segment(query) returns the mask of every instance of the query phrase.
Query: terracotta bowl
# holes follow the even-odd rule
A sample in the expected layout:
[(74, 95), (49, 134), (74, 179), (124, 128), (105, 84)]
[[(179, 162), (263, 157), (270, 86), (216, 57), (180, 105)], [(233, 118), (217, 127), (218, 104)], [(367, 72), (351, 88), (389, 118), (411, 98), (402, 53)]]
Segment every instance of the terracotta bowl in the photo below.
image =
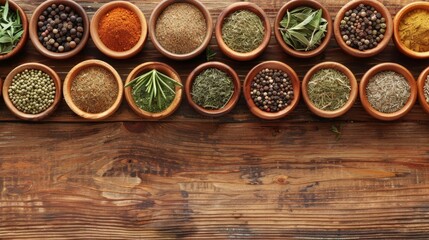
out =
[[(213, 29), (213, 21), (209, 11), (199, 0), (163, 0), (156, 6), (151, 15), (149, 22), (149, 35), (152, 42), (157, 50), (162, 54), (167, 57), (171, 59), (178, 60), (186, 60), (191, 59), (197, 56), (203, 52), (206, 48), (211, 40)], [(207, 28), (207, 32), (205, 37), (201, 45), (196, 49), (191, 52), (184, 54), (178, 54), (170, 52), (161, 46), (156, 37), (155, 31), (158, 18), (167, 7), (175, 3), (187, 3), (192, 4), (200, 10), (204, 16), (206, 20)]]
[[(224, 54), (233, 59), (239, 61), (246, 61), (251, 60), (261, 55), (268, 45), (270, 40), (271, 34), (271, 27), (269, 19), (264, 11), (257, 5), (253, 3), (249, 2), (238, 2), (230, 5), (221, 12), (218, 18), (215, 28), (215, 36), (218, 43), (220, 49)], [(250, 11), (257, 15), (262, 21), (265, 29), (265, 33), (262, 42), (259, 47), (250, 52), (246, 53), (241, 53), (233, 50), (227, 46), (222, 37), (222, 29), (225, 18), (229, 17), (233, 13), (240, 10), (245, 10)]]
[(394, 19), (393, 30), (394, 34), (393, 36), (394, 42), (399, 51), (408, 56), (413, 58), (420, 59), (429, 58), (429, 51), (425, 52), (417, 52), (410, 49), (405, 46), (400, 39), (399, 32), (399, 26), (400, 22), (405, 15), (411, 11), (418, 9), (423, 9), (429, 11), (429, 2), (417, 1), (419, 2), (414, 2), (410, 3), (402, 8), (396, 15)]
[(426, 98), (424, 92), (424, 88), (426, 80), (429, 74), (429, 67), (428, 67), (422, 71), (418, 78), (417, 85), (418, 96), (419, 102), (421, 106), (426, 113), (429, 113), (429, 104), (426, 100)]
[[(142, 109), (137, 106), (131, 93), (132, 87), (125, 87), (125, 97), (129, 105), (136, 114), (143, 118), (149, 119), (156, 120), (162, 119), (167, 117), (174, 113), (178, 108), (181, 102), (183, 92), (182, 87), (176, 86), (176, 95), (173, 101), (169, 107), (162, 112), (154, 113), (149, 112)], [(160, 62), (146, 62), (134, 68), (128, 76), (125, 85), (140, 75), (151, 70), (155, 69), (159, 71), (180, 83), (182, 83), (180, 76), (175, 70), (168, 65)]]
[[(61, 99), (61, 82), (60, 78), (56, 72), (48, 66), (38, 63), (27, 63), (19, 66), (12, 70), (7, 76), (4, 82), (3, 90), (3, 97), (6, 105), (11, 112), (16, 116), (24, 120), (38, 121), (49, 116), (51, 114), (52, 114), (58, 105)], [(26, 69), (33, 69), (40, 70), (49, 75), (53, 80), (55, 84), (56, 91), (53, 104), (49, 108), (42, 112), (37, 114), (29, 114), (22, 112), (15, 107), (11, 101), (9, 97), (8, 90), (12, 82), (14, 76), (19, 73)]]
[[(241, 86), (240, 80), (236, 72), (232, 68), (225, 64), (220, 62), (208, 62), (200, 65), (192, 71), (188, 78), (185, 86), (186, 94), (187, 99), (189, 103), (195, 110), (201, 114), (208, 116), (216, 117), (224, 115), (231, 111), (234, 108), (238, 101), (240, 96)], [(231, 98), (224, 108), (213, 110), (206, 109), (200, 106), (193, 101), (191, 96), (192, 88), (193, 83), (195, 79), (200, 73), (209, 68), (215, 68), (220, 70), (228, 74), (231, 78), (233, 82), (234, 86), (234, 90), (233, 94)]]
[[(349, 2), (342, 7), (337, 14), (334, 21), (334, 35), (337, 43), (344, 52), (355, 57), (370, 57), (375, 55), (379, 53), (384, 50), (387, 46), (392, 36), (393, 30), (393, 22), (392, 17), (389, 11), (383, 4), (378, 1), (368, 0), (355, 0)], [(385, 24), (387, 25), (383, 40), (374, 48), (362, 51), (348, 46), (342, 38), (340, 30), (340, 23), (343, 18), (345, 14), (348, 10), (356, 8), (360, 4), (368, 5), (375, 8), (386, 20)]]
[[(382, 63), (373, 67), (365, 73), (360, 82), (359, 89), (360, 100), (365, 110), (372, 116), (377, 119), (385, 121), (392, 121), (400, 118), (407, 114), (412, 108), (416, 100), (417, 96), (417, 85), (415, 80), (413, 76), (409, 70), (398, 64), (394, 63)], [(391, 113), (383, 113), (378, 111), (372, 107), (367, 98), (366, 93), (366, 88), (368, 84), (370, 79), (375, 75), (382, 71), (393, 71), (398, 73), (404, 76), (408, 82), (411, 90), (411, 94), (408, 100), (403, 108), (395, 112)]]
[[(294, 0), (286, 3), (279, 11), (275, 19), (274, 26), (274, 31), (275, 37), (277, 41), (283, 50), (283, 51), (292, 56), (300, 58), (308, 58), (316, 56), (323, 52), (328, 45), (333, 32), (332, 22), (330, 14), (326, 8), (318, 2), (314, 0), (307, 0), (303, 1), (299, 0)], [(327, 31), (323, 40), (320, 45), (316, 48), (310, 51), (298, 51), (287, 45), (283, 39), (282, 35), (279, 29), (280, 27), (280, 23), (288, 10), (292, 10), (296, 8), (301, 6), (305, 6), (310, 7), (316, 9), (322, 9), (323, 14), (321, 15), (327, 20), (328, 24), (327, 27)]]
[[(339, 63), (333, 62), (324, 62), (316, 65), (309, 70), (305, 76), (302, 82), (302, 92), (303, 98), (309, 109), (312, 112), (318, 116), (325, 118), (333, 118), (338, 117), (344, 114), (351, 109), (356, 100), (358, 93), (358, 86), (357, 81), (353, 73), (345, 66)], [(344, 106), (334, 111), (330, 111), (322, 110), (315, 106), (311, 100), (308, 94), (308, 84), (314, 74), (318, 72), (318, 71), (322, 69), (334, 69), (340, 71), (346, 75), (350, 82), (351, 90), (350, 95), (348, 100)]]
[[(71, 69), (65, 78), (63, 92), (64, 97), (67, 104), (73, 112), (83, 118), (90, 120), (102, 120), (107, 118), (116, 112), (120, 105), (122, 101), (123, 95), (123, 84), (120, 76), (116, 70), (112, 66), (105, 62), (98, 60), (87, 60), (80, 63)], [(110, 108), (103, 112), (99, 113), (92, 113), (86, 112), (80, 109), (73, 101), (71, 95), (71, 90), (72, 84), (75, 78), (80, 72), (89, 67), (101, 67), (109, 71), (114, 76), (117, 83), (118, 89), (118, 94), (116, 99), (114, 103)]]
[[(293, 111), (297, 105), (299, 101), (300, 95), (300, 82), (298, 77), (295, 71), (289, 66), (281, 62), (277, 61), (267, 61), (259, 64), (252, 69), (250, 71), (247, 75), (243, 87), (243, 91), (245, 99), (250, 110), (254, 115), (262, 119), (271, 120), (278, 119), (284, 117)], [(284, 109), (278, 112), (273, 113), (267, 112), (261, 110), (256, 106), (251, 98), (250, 92), (251, 88), (251, 83), (256, 75), (265, 68), (281, 70), (288, 74), (293, 86), (294, 98), (290, 105)]]
[[(99, 50), (104, 54), (112, 58), (119, 59), (124, 59), (129, 58), (139, 53), (143, 48), (147, 38), (147, 23), (144, 15), (139, 8), (135, 5), (127, 1), (113, 1), (104, 5), (98, 9), (92, 18), (90, 27), (90, 31), (91, 37), (94, 43)], [(129, 10), (135, 13), (138, 17), (140, 21), (141, 25), (141, 31), (142, 33), (139, 40), (135, 46), (130, 49), (126, 51), (120, 52), (112, 50), (105, 45), (101, 40), (99, 36), (98, 29), (99, 23), (106, 14), (113, 9), (119, 7), (124, 8)]]
[[(20, 17), (23, 28), (23, 33), (20, 40), (15, 48), (10, 52), (6, 54), (2, 55), (0, 55), (0, 61), (3, 60), (8, 59), (15, 55), (23, 49), (27, 42), (28, 38), (28, 20), (26, 15), (23, 9), (17, 4), (13, 1), (9, 0), (9, 10), (13, 10), (16, 11), (17, 9)], [(7, 0), (0, 0), (0, 5), (4, 5), (6, 1)]]
[[(49, 58), (60, 60), (63, 59), (67, 59), (72, 57), (79, 53), (85, 46), (89, 38), (89, 19), (85, 11), (79, 4), (74, 1), (66, 0), (48, 0), (39, 5), (34, 11), (30, 20), (29, 32), (31, 41), (37, 50), (43, 55)], [(52, 52), (47, 49), (40, 43), (39, 38), (37, 31), (38, 18), (42, 13), (44, 11), (52, 4), (63, 4), (73, 9), (83, 20), (84, 32), (80, 42), (73, 50), (66, 52), (60, 53)]]

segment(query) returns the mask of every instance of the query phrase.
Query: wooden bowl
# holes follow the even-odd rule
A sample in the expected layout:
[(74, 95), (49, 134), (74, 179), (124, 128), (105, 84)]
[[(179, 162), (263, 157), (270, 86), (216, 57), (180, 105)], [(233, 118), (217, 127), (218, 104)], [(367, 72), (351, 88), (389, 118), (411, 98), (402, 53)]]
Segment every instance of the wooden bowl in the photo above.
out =
[[(29, 30), (30, 38), (35, 48), (43, 55), (49, 58), (60, 60), (70, 58), (74, 56), (80, 52), (85, 46), (89, 38), (89, 19), (85, 11), (79, 4), (74, 1), (66, 0), (48, 0), (39, 5), (34, 11), (30, 20)], [(38, 19), (42, 12), (46, 10), (51, 4), (63, 4), (73, 9), (83, 20), (84, 32), (80, 42), (73, 50), (66, 52), (60, 53), (52, 52), (45, 48), (39, 40), (38, 30)]]
[[(3, 60), (8, 59), (14, 56), (23, 49), (27, 42), (28, 38), (28, 21), (27, 16), (22, 8), (12, 0), (8, 0), (9, 6), (9, 10), (11, 10), (18, 11), (21, 21), (23, 29), (23, 33), (20, 40), (19, 41), (15, 48), (10, 52), (6, 54), (0, 55), (0, 61)], [(4, 5), (6, 1), (7, 0), (0, 0), (0, 5)]]
[[(104, 5), (98, 9), (92, 18), (90, 26), (90, 31), (91, 37), (94, 43), (99, 50), (104, 54), (112, 58), (119, 59), (125, 59), (134, 56), (140, 52), (143, 48), (147, 38), (147, 33), (148, 29), (146, 20), (144, 15), (138, 7), (130, 2), (126, 1), (113, 1)], [(141, 35), (139, 40), (135, 46), (130, 49), (126, 51), (121, 52), (115, 51), (107, 47), (101, 40), (98, 31), (99, 23), (104, 16), (110, 11), (119, 7), (124, 8), (131, 11), (135, 13), (139, 19), (141, 24)]]
[[(412, 74), (404, 67), (398, 64), (394, 63), (382, 63), (373, 67), (365, 73), (360, 82), (359, 89), (359, 93), (361, 102), (365, 110), (372, 116), (377, 119), (385, 121), (392, 121), (400, 118), (407, 114), (412, 108), (416, 100), (417, 96), (417, 85), (415, 80)], [(366, 93), (366, 88), (368, 84), (370, 79), (375, 75), (382, 71), (393, 71), (398, 73), (404, 76), (410, 85), (410, 89), (411, 93), (409, 98), (403, 108), (395, 112), (391, 113), (383, 113), (378, 111), (372, 107), (367, 98)]]
[[(34, 63), (27, 63), (20, 65), (11, 71), (7, 76), (4, 82), (3, 90), (3, 97), (6, 105), (11, 112), (16, 116), (24, 120), (38, 121), (49, 116), (51, 114), (52, 114), (58, 105), (61, 99), (61, 82), (60, 78), (56, 72), (48, 66), (38, 63), (32, 62)], [(56, 90), (54, 101), (50, 107), (44, 111), (40, 113), (36, 114), (29, 114), (22, 112), (15, 107), (11, 101), (9, 97), (8, 90), (12, 82), (14, 76), (19, 73), (27, 69), (33, 69), (40, 70), (49, 75), (53, 80), (55, 84)]]
[[(250, 110), (254, 115), (262, 119), (271, 120), (278, 119), (284, 117), (294, 110), (297, 105), (299, 101), (300, 95), (300, 82), (298, 77), (295, 71), (289, 66), (284, 63), (277, 61), (266, 61), (259, 64), (252, 69), (250, 71), (247, 75), (243, 87), (243, 91), (245, 99)], [(289, 77), (293, 86), (294, 98), (290, 105), (284, 109), (278, 112), (266, 112), (259, 109), (254, 103), (251, 97), (250, 92), (251, 88), (251, 84), (255, 76), (262, 70), (267, 68), (272, 69), (276, 69), (281, 70), (286, 73)]]
[[(330, 14), (328, 10), (322, 5), (318, 2), (314, 0), (307, 0), (303, 1), (299, 0), (292, 0), (283, 5), (276, 16), (274, 24), (274, 31), (275, 37), (277, 41), (283, 50), (283, 51), (292, 56), (300, 58), (308, 58), (316, 56), (323, 52), (328, 45), (333, 32), (332, 22)], [(288, 10), (292, 10), (298, 7), (303, 7), (301, 6), (306, 6), (315, 9), (322, 9), (322, 16), (326, 19), (328, 23), (327, 27), (327, 31), (323, 40), (320, 45), (316, 48), (312, 50), (308, 51), (298, 51), (294, 49), (286, 44), (280, 31), (280, 23)]]
[[(357, 81), (353, 73), (345, 66), (339, 63), (333, 62), (323, 62), (316, 65), (309, 70), (305, 76), (302, 82), (302, 92), (303, 98), (309, 109), (312, 112), (318, 116), (325, 118), (333, 118), (338, 117), (344, 114), (349, 110), (350, 110), (355, 102), (358, 95), (358, 86)], [(323, 110), (315, 106), (311, 100), (308, 94), (308, 84), (315, 73), (322, 69), (334, 69), (339, 71), (346, 75), (350, 82), (351, 90), (349, 98), (347, 102), (340, 108), (336, 110), (332, 111)]]
[[(131, 93), (132, 87), (125, 87), (125, 97), (129, 105), (136, 114), (143, 118), (149, 119), (156, 120), (162, 119), (167, 117), (174, 113), (178, 108), (181, 102), (183, 92), (181, 87), (176, 86), (176, 95), (171, 104), (168, 108), (163, 111), (156, 113), (149, 112), (144, 110), (137, 106)], [(180, 83), (182, 83), (180, 76), (173, 68), (166, 64), (159, 62), (146, 62), (134, 68), (128, 76), (125, 85), (143, 73), (155, 69), (159, 71)]]
[[(213, 29), (213, 21), (209, 11), (199, 0), (163, 0), (156, 6), (151, 15), (149, 22), (149, 35), (152, 42), (157, 50), (163, 55), (171, 59), (178, 60), (186, 60), (191, 59), (197, 56), (203, 52), (206, 48), (211, 40)], [(207, 26), (207, 32), (205, 37), (201, 45), (197, 48), (191, 52), (183, 54), (179, 54), (173, 53), (163, 48), (156, 38), (155, 30), (158, 18), (167, 7), (175, 3), (188, 3), (193, 5), (199, 9), (205, 17)]]
[(422, 59), (429, 58), (429, 51), (425, 52), (417, 52), (410, 49), (405, 46), (400, 39), (399, 32), (399, 26), (402, 19), (405, 15), (411, 11), (418, 9), (423, 9), (427, 11), (429, 11), (429, 2), (417, 1), (419, 2), (413, 2), (408, 4), (401, 9), (400, 10), (396, 15), (394, 19), (393, 30), (394, 34), (393, 37), (395, 45), (398, 49), (401, 52), (407, 56), (410, 57), (418, 59)]
[[(215, 28), (215, 36), (218, 43), (220, 49), (224, 54), (233, 59), (239, 61), (248, 61), (253, 59), (261, 55), (268, 45), (270, 40), (271, 34), (271, 27), (269, 19), (264, 11), (257, 5), (253, 3), (249, 2), (237, 2), (230, 5), (221, 12), (218, 18)], [(246, 10), (252, 12), (258, 16), (262, 20), (265, 30), (264, 37), (261, 44), (257, 48), (250, 52), (242, 53), (235, 51), (227, 46), (222, 37), (222, 29), (224, 21), (228, 17), (233, 13), (240, 10)]]
[[(221, 116), (226, 114), (234, 108), (238, 101), (240, 96), (241, 86), (240, 80), (238, 75), (232, 68), (225, 64), (220, 62), (208, 62), (200, 65), (192, 71), (190, 75), (188, 76), (187, 81), (185, 86), (186, 94), (187, 99), (190, 105), (198, 112), (203, 115), (215, 117)], [(234, 87), (234, 91), (232, 96), (229, 101), (224, 108), (219, 109), (215, 110), (206, 109), (200, 106), (193, 101), (191, 95), (193, 83), (196, 78), (200, 73), (209, 68), (215, 68), (227, 73), (233, 82)]]
[[(64, 97), (67, 104), (73, 112), (83, 118), (90, 120), (102, 120), (107, 118), (116, 112), (120, 105), (122, 101), (123, 95), (123, 85), (122, 80), (120, 76), (116, 70), (112, 66), (105, 62), (98, 60), (87, 60), (80, 63), (71, 69), (65, 78), (63, 92)], [(111, 107), (105, 111), (100, 113), (92, 113), (86, 112), (80, 109), (73, 101), (71, 95), (71, 90), (72, 84), (75, 78), (80, 72), (89, 67), (101, 67), (113, 74), (118, 86), (118, 93), (117, 97), (115, 101)]]
[(424, 88), (426, 80), (429, 74), (429, 67), (428, 67), (422, 71), (418, 78), (417, 85), (418, 96), (419, 102), (421, 106), (426, 113), (429, 113), (429, 104), (426, 100), (426, 98), (424, 92)]
[[(355, 0), (349, 2), (342, 7), (337, 14), (334, 21), (334, 35), (337, 43), (344, 52), (355, 57), (361, 57), (361, 58), (374, 56), (384, 50), (387, 46), (391, 38), (393, 31), (393, 21), (391, 15), (389, 11), (383, 4), (378, 1), (368, 0)], [(343, 18), (345, 14), (348, 10), (356, 8), (360, 4), (368, 5), (375, 8), (386, 20), (385, 24), (387, 25), (383, 40), (374, 48), (362, 51), (348, 46), (342, 38), (340, 30), (340, 23)]]

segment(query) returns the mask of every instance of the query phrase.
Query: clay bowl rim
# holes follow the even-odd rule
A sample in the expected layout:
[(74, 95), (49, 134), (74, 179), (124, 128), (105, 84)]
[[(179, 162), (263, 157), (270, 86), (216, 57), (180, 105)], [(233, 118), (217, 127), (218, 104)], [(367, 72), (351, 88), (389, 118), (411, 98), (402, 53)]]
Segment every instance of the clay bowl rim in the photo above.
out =
[[(125, 59), (134, 56), (140, 52), (143, 48), (147, 39), (148, 32), (148, 28), (146, 19), (144, 14), (137, 6), (130, 2), (124, 1), (114, 1), (105, 4), (100, 7), (95, 13), (92, 18), (90, 24), (90, 34), (93, 41), (96, 47), (104, 54), (109, 57), (116, 59)], [(109, 49), (101, 40), (98, 33), (98, 26), (101, 19), (106, 13), (113, 9), (119, 7), (125, 8), (135, 13), (138, 17), (140, 21), (141, 25), (141, 30), (142, 32), (139, 40), (134, 47), (126, 51), (120, 52)]]
[[(294, 57), (301, 58), (310, 58), (318, 55), (322, 53), (326, 49), (329, 44), (330, 40), (332, 36), (333, 28), (333, 23), (329, 11), (321, 4), (317, 1), (313, 0), (307, 0), (303, 1), (299, 0), (293, 0), (286, 3), (281, 7), (276, 16), (274, 24), (274, 34), (277, 41), (280, 46), (284, 52)], [(296, 8), (301, 6), (305, 6), (310, 7), (316, 9), (322, 9), (323, 14), (321, 15), (328, 21), (327, 31), (323, 40), (320, 45), (316, 48), (312, 50), (308, 51), (298, 51), (287, 45), (284, 41), (281, 33), (279, 29), (280, 23), (285, 15), (287, 10)]]
[[(191, 59), (197, 56), (203, 52), (211, 41), (213, 30), (213, 20), (211, 15), (209, 11), (205, 5), (198, 0), (162, 0), (154, 9), (150, 17), (149, 24), (149, 36), (155, 48), (163, 55), (168, 58), (175, 60), (186, 60)], [(206, 21), (207, 29), (206, 36), (202, 43), (199, 47), (188, 53), (184, 54), (179, 54), (173, 53), (163, 48), (156, 38), (155, 29), (156, 23), (159, 17), (164, 10), (173, 3), (188, 3), (193, 5), (199, 9), (204, 16)]]
[[(185, 87), (185, 91), (186, 95), (189, 105), (193, 108), (198, 112), (203, 115), (211, 117), (218, 117), (226, 114), (230, 112), (236, 105), (239, 99), (241, 91), (241, 85), (239, 77), (237, 73), (229, 66), (223, 63), (219, 62), (207, 62), (200, 65), (193, 70), (188, 77), (186, 81)], [(229, 101), (224, 108), (219, 109), (215, 110), (206, 109), (200, 106), (193, 101), (191, 95), (192, 89), (192, 85), (195, 79), (200, 73), (209, 68), (215, 68), (220, 70), (228, 74), (232, 81), (234, 86), (234, 91)]]
[[(126, 101), (133, 111), (139, 116), (146, 119), (159, 120), (167, 117), (173, 114), (179, 107), (182, 99), (183, 91), (183, 87), (175, 86), (176, 94), (174, 99), (170, 106), (164, 110), (160, 112), (156, 113), (152, 113), (144, 110), (140, 108), (136, 105), (133, 97), (131, 91), (131, 87), (124, 87)], [(167, 64), (160, 62), (147, 62), (141, 64), (137, 66), (131, 71), (126, 80), (125, 85), (135, 78), (143, 72), (153, 70), (151, 69), (156, 69), (160, 71), (183, 85), (180, 76), (172, 67)]]
[[(272, 120), (279, 119), (284, 117), (290, 113), (295, 109), (299, 102), (300, 96), (300, 83), (299, 78), (295, 71), (288, 65), (282, 62), (276, 61), (266, 61), (259, 64), (252, 68), (246, 76), (243, 86), (243, 93), (247, 104), (251, 112), (256, 116), (262, 119), (268, 120)], [(279, 112), (273, 113), (266, 112), (261, 110), (256, 106), (251, 98), (250, 93), (250, 85), (253, 79), (259, 72), (265, 68), (274, 69), (278, 69), (283, 71), (287, 73), (292, 83), (294, 92), (294, 98), (291, 104), (287, 107)]]
[(412, 58), (419, 59), (429, 58), (429, 51), (423, 52), (417, 52), (410, 49), (405, 46), (400, 39), (399, 32), (399, 26), (400, 22), (404, 16), (408, 13), (413, 10), (420, 9), (424, 9), (428, 11), (429, 11), (429, 2), (417, 1), (418, 2), (413, 2), (408, 4), (401, 8), (395, 16), (393, 22), (393, 37), (395, 45), (398, 49), (401, 52), (407, 56)]
[[(85, 119), (92, 120), (103, 120), (109, 117), (115, 113), (119, 108), (121, 104), (123, 96), (123, 85), (122, 80), (118, 72), (109, 64), (103, 61), (99, 60), (92, 59), (81, 62), (72, 68), (68, 73), (64, 81), (63, 93), (65, 101), (71, 110), (76, 114), (81, 117)], [(75, 77), (83, 70), (90, 67), (94, 67), (94, 66), (103, 68), (107, 70), (112, 73), (115, 79), (118, 86), (118, 95), (115, 101), (111, 107), (104, 112), (96, 113), (89, 113), (82, 110), (73, 102), (71, 95), (71, 87)]]
[[(239, 61), (246, 61), (251, 60), (261, 55), (267, 47), (271, 38), (271, 26), (270, 21), (267, 15), (264, 10), (254, 3), (248, 2), (237, 2), (231, 4), (222, 11), (218, 17), (215, 28), (215, 37), (219, 47), (222, 52), (230, 58)], [(233, 13), (240, 10), (245, 10), (250, 11), (256, 14), (262, 21), (265, 28), (264, 37), (261, 44), (255, 49), (249, 52), (245, 53), (241, 53), (234, 50), (229, 47), (224, 41), (222, 37), (222, 27), (225, 20), (228, 17)]]
[[(337, 43), (342, 50), (348, 54), (352, 56), (357, 57), (364, 58), (373, 56), (383, 51), (388, 45), (393, 33), (393, 22), (392, 17), (389, 11), (381, 2), (370, 0), (355, 0), (347, 3), (340, 9), (335, 18), (334, 23), (334, 36)], [(346, 45), (346, 44), (342, 38), (340, 31), (340, 23), (344, 16), (346, 11), (356, 8), (360, 4), (368, 5), (375, 8), (386, 20), (386, 31), (383, 40), (374, 48), (367, 50), (361, 51), (357, 49), (352, 48)]]
[[(67, 0), (48, 0), (39, 5), (34, 11), (31, 17), (29, 27), (29, 34), (31, 41), (38, 52), (47, 57), (52, 59), (61, 60), (70, 58), (74, 56), (84, 49), (86, 45), (90, 35), (89, 31), (90, 25), (89, 18), (86, 12), (81, 5), (76, 2)], [(39, 38), (37, 31), (37, 26), (38, 18), (44, 10), (53, 4), (63, 4), (68, 6), (77, 12), (83, 19), (84, 33), (79, 44), (77, 44), (76, 48), (70, 51), (61, 53), (52, 52), (48, 50), (40, 43)]]
[[(320, 117), (327, 118), (334, 118), (343, 115), (349, 111), (353, 106), (357, 98), (358, 94), (358, 89), (359, 87), (356, 79), (352, 71), (344, 65), (337, 62), (323, 62), (316, 65), (309, 70), (304, 77), (302, 84), (302, 94), (304, 101), (311, 112), (315, 114)], [(322, 110), (315, 106), (311, 100), (307, 92), (308, 88), (308, 84), (311, 79), (313, 75), (321, 69), (334, 69), (339, 71), (346, 75), (350, 82), (351, 90), (348, 101), (340, 108), (336, 110), (332, 111)]]
[(426, 67), (421, 73), (418, 78), (417, 83), (418, 96), (419, 102), (421, 106), (426, 113), (429, 113), (429, 104), (426, 100), (426, 98), (424, 92), (424, 86), (427, 78), (429, 74), (429, 67)]
[[(367, 113), (373, 117), (380, 120), (385, 121), (391, 121), (396, 120), (406, 115), (412, 108), (417, 98), (417, 84), (413, 76), (409, 70), (402, 66), (396, 63), (386, 62), (388, 63), (382, 63), (375, 66), (370, 69), (365, 73), (360, 82), (359, 89), (360, 100), (362, 105)], [(376, 74), (383, 71), (393, 71), (398, 73), (404, 76), (409, 84), (411, 93), (409, 98), (404, 107), (397, 111), (392, 113), (383, 113), (378, 111), (371, 106), (367, 98), (366, 93), (366, 88), (370, 79)]]
[[(8, 109), (17, 117), (24, 120), (37, 121), (41, 120), (47, 117), (53, 113), (57, 107), (60, 102), (61, 98), (61, 80), (58, 74), (51, 68), (43, 64), (34, 62), (25, 63), (16, 67), (9, 73), (4, 81), (2, 90), (3, 94), (3, 98)], [(17, 74), (27, 69), (33, 69), (40, 70), (49, 75), (53, 80), (55, 84), (56, 90), (54, 101), (51, 106), (44, 111), (40, 113), (36, 114), (29, 114), (22, 112), (15, 107), (11, 101), (8, 94), (8, 90), (12, 82), (13, 77)]]
[[(7, 59), (8, 59), (14, 56), (23, 49), (27, 42), (29, 34), (29, 27), (27, 15), (26, 15), (24, 10), (16, 3), (12, 0), (8, 0), (10, 9), (18, 10), (22, 25), (23, 29), (23, 33), (18, 43), (12, 51), (6, 54), (0, 55), (0, 61)], [(6, 1), (7, 0), (0, 0), (0, 3), (3, 5)]]

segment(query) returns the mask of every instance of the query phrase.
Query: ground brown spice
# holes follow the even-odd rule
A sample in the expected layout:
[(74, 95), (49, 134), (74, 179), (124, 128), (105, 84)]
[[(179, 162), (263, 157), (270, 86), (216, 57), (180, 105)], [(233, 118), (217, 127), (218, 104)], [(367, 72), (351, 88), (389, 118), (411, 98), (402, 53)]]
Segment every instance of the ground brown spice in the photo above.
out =
[(79, 72), (73, 80), (71, 88), (71, 97), (76, 106), (83, 111), (90, 113), (100, 113), (109, 109), (114, 103), (118, 95), (118, 86), (113, 74), (103, 67), (89, 67)]
[(206, 36), (207, 26), (206, 21), (202, 12), (198, 8), (191, 4), (187, 3), (174, 3), (167, 7), (160, 15), (157, 20), (155, 28), (155, 36), (160, 45), (168, 51), (177, 54), (184, 54), (192, 52), (202, 44)]

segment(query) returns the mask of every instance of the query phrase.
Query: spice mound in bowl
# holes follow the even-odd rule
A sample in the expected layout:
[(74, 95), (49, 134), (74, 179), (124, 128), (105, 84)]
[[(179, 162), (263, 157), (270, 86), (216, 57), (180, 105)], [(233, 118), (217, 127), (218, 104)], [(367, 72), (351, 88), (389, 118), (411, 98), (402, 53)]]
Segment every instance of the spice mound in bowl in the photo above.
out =
[(40, 120), (50, 115), (55, 109), (60, 100), (61, 92), (61, 83), (58, 75), (50, 68), (44, 65), (37, 63), (28, 63), (19, 66), (10, 72), (6, 78), (4, 83), (3, 92), (5, 102), (8, 108), (18, 117), (25, 120), (31, 120), (35, 121)]
[(429, 23), (428, 19), (429, 17), (429, 2), (415, 2), (407, 5), (400, 10), (397, 14), (394, 19), (394, 40), (395, 44), (400, 51), (406, 55), (410, 57), (422, 59), (423, 58), (429, 58), (429, 43), (428, 39)]
[(158, 62), (149, 62), (137, 66), (129, 75), (125, 84), (125, 96), (128, 103), (135, 113), (144, 118), (153, 119), (161, 119), (170, 116), (180, 105), (182, 93), (182, 86), (180, 78), (176, 71), (166, 64)]
[(363, 77), (360, 83), (360, 99), (365, 110), (372, 116), (378, 119), (387, 121), (399, 119), (411, 110), (417, 98), (417, 85), (411, 73), (407, 69), (400, 65), (393, 63), (383, 63), (375, 66), (368, 71)]
[(147, 26), (144, 14), (140, 10), (137, 6), (129, 2), (123, 1), (115, 1), (103, 5), (94, 15), (91, 22), (91, 36), (97, 48), (106, 55), (113, 58), (120, 59), (130, 58), (141, 51), (147, 38)]
[(69, 73), (66, 77), (64, 84), (64, 97), (71, 110), (81, 117), (92, 120), (99, 120), (104, 119), (112, 115), (119, 107), (123, 93), (123, 88), (121, 79), (119, 75), (113, 67), (106, 63), (98, 60), (87, 60), (76, 65)]
[(192, 71), (188, 78), (185, 86), (187, 99), (190, 105), (198, 112), (204, 115), (216, 117), (224, 115), (231, 111), (237, 103), (240, 95), (241, 84), (238, 75), (232, 68), (225, 64), (220, 62), (210, 62), (202, 64)]
[(319, 64), (318, 64), (308, 71), (302, 83), (302, 88), (303, 98), (310, 110), (315, 114), (321, 117), (332, 118), (340, 116), (346, 113), (353, 105), (357, 97), (358, 91), (358, 87), (356, 79), (352, 72), (348, 68), (341, 64), (334, 62), (324, 62)]
[(368, 57), (373, 56), (381, 52), (387, 45), (393, 33), (393, 22), (389, 10), (381, 3), (377, 1), (361, 0), (349, 2), (340, 9), (334, 22), (334, 36), (339, 46), (347, 53), (356, 57)]
[(330, 15), (327, 9), (318, 2), (312, 0), (306, 1), (292, 0), (294, 1), (287, 2), (279, 11), (276, 17), (274, 25), (275, 27), (274, 32), (277, 41), (285, 52), (295, 57), (304, 58), (308, 58), (313, 57), (321, 53), (328, 45), (332, 32), (332, 23)]
[(37, 50), (42, 54), (53, 59), (64, 59), (72, 57), (83, 49), (89, 37), (89, 20), (84, 9), (78, 4), (72, 1), (62, 0), (49, 0), (37, 7), (30, 21), (30, 37)]
[(10, 0), (0, 0), (0, 39), (3, 39), (0, 42), (0, 60), (8, 59), (18, 53), (25, 45), (28, 38), (28, 24), (26, 15), (24, 11), (14, 2)]
[(300, 83), (297, 75), (294, 70), (287, 65), (283, 63), (275, 61), (267, 61), (256, 66), (247, 74), (244, 85), (244, 90), (243, 90), (246, 102), (251, 112), (258, 117), (269, 120), (282, 118), (291, 112), (296, 106), (298, 104), (300, 92)]
[(422, 72), (419, 76), (417, 84), (418, 88), (418, 94), (419, 102), (421, 106), (425, 112), (429, 113), (429, 67), (422, 71)]
[(260, 7), (253, 3), (245, 2), (241, 2), (232, 4), (222, 11), (218, 18), (215, 29), (216, 38), (220, 48), (224, 54), (233, 59), (241, 61), (245, 61), (253, 59), (260, 55), (268, 45), (271, 33), (271, 27), (267, 15)]
[(200, 54), (207, 46), (211, 38), (213, 28), (211, 15), (206, 8), (200, 1), (194, 0), (186, 0), (177, 2), (173, 0), (164, 0), (156, 6), (150, 18), (149, 33), (151, 39), (155, 47), (165, 56), (177, 60), (184, 60), (193, 58)]

